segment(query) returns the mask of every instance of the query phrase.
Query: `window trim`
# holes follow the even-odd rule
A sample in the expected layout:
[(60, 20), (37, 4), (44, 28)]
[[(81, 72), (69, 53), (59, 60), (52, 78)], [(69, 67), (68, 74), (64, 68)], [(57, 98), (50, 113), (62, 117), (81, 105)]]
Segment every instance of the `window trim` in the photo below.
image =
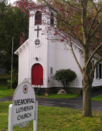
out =
[(102, 79), (102, 63), (98, 63), (96, 66), (96, 79)]
[[(37, 11), (35, 14), (35, 25), (41, 25), (42, 24), (42, 12), (41, 11)], [(38, 23), (36, 22), (37, 20), (36, 16), (37, 18), (37, 13), (41, 13), (40, 15), (38, 14), (40, 17), (40, 23)]]
[[(36, 47), (42, 46), (41, 45), (41, 43), (40, 39), (37, 38), (37, 39), (36, 38), (34, 42), (35, 46)], [(37, 45), (35, 44), (38, 39), (39, 42), (40, 44)]]
[(54, 26), (54, 16), (53, 12), (51, 12), (50, 21), (50, 25), (53, 26)]
[(53, 67), (50, 67), (50, 75), (53, 75)]

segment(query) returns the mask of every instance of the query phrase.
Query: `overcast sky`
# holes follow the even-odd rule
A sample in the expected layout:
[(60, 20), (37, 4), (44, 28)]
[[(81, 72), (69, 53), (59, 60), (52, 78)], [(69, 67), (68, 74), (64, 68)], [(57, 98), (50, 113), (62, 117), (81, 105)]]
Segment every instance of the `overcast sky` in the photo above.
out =
[[(12, 3), (18, 0), (8, 0), (9, 3), (14, 4)], [(32, 0), (35, 1), (36, 3), (36, 0)]]
[[(9, 3), (14, 4), (12, 3), (18, 0), (8, 0)], [(92, 1), (97, 2), (99, 0), (94, 0)], [(32, 0), (35, 1), (36, 3), (36, 0)], [(0, 0), (1, 1), (3, 0)]]

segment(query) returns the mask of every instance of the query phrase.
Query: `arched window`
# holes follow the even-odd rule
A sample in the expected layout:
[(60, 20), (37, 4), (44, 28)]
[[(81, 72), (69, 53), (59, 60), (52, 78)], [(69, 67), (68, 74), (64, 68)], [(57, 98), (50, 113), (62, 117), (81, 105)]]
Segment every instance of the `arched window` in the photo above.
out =
[(37, 25), (41, 24), (41, 20), (42, 14), (40, 11), (37, 11), (35, 15), (35, 25)]
[(54, 14), (51, 12), (50, 24), (53, 25), (54, 25)]

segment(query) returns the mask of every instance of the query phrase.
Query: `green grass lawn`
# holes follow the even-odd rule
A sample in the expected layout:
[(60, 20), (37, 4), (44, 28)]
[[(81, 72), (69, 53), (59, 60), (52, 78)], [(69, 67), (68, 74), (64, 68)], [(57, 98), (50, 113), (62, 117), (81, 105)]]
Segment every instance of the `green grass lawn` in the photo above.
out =
[(73, 98), (78, 96), (78, 94), (71, 94), (61, 95), (53, 94), (49, 94), (48, 97), (46, 97), (43, 95), (36, 95), (36, 97), (49, 98)]
[[(93, 111), (93, 117), (89, 117), (83, 118), (82, 115), (82, 111), (78, 109), (63, 108), (59, 107), (52, 107), (42, 106), (38, 106), (38, 130), (36, 131), (102, 131), (102, 124), (101, 119), (102, 121), (102, 112), (98, 111)], [(7, 131), (8, 129), (8, 107), (11, 102), (0, 102), (0, 131), (5, 129)], [(17, 126), (13, 128), (13, 131), (31, 131), (33, 130), (33, 126), (32, 122), (29, 122), (29, 126), (25, 127), (22, 128), (22, 129)]]
[(102, 94), (101, 94), (97, 96), (92, 98), (92, 100), (98, 101), (102, 101)]
[[(72, 109), (68, 108), (56, 107), (38, 106), (38, 130), (36, 131), (102, 131), (102, 111), (93, 111), (93, 117), (89, 117), (83, 118), (82, 115), (82, 111), (78, 109)], [(8, 130), (8, 108), (10, 103), (11, 105), (11, 102), (0, 102), (0, 131), (3, 130), (9, 131)], [(12, 96), (14, 92), (14, 90), (9, 89), (8, 90), (6, 86), (0, 86), (0, 98), (3, 97)], [(33, 129), (33, 123), (31, 122), (29, 122), (29, 126), (25, 127), (22, 128), (22, 129), (17, 126), (13, 128), (13, 131), (32, 131)], [(54, 94), (48, 96), (50, 97), (47, 98), (70, 98), (78, 96), (74, 94), (62, 95), (52, 95)], [(102, 96), (102, 94), (100, 97), (101, 100)], [(45, 96), (41, 96), (39, 97), (43, 97)], [(96, 98), (95, 99), (96, 101)]]
[(0, 98), (6, 97), (13, 96), (14, 92), (14, 89), (7, 89), (7, 86), (5, 85), (0, 85)]

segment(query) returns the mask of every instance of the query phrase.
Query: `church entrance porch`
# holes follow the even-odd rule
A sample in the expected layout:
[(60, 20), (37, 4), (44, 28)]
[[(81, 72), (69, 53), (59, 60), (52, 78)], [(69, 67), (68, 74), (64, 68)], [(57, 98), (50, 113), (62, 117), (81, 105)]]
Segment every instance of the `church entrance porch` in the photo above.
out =
[(32, 68), (31, 79), (32, 85), (43, 85), (43, 69), (42, 65), (38, 64), (34, 64)]

